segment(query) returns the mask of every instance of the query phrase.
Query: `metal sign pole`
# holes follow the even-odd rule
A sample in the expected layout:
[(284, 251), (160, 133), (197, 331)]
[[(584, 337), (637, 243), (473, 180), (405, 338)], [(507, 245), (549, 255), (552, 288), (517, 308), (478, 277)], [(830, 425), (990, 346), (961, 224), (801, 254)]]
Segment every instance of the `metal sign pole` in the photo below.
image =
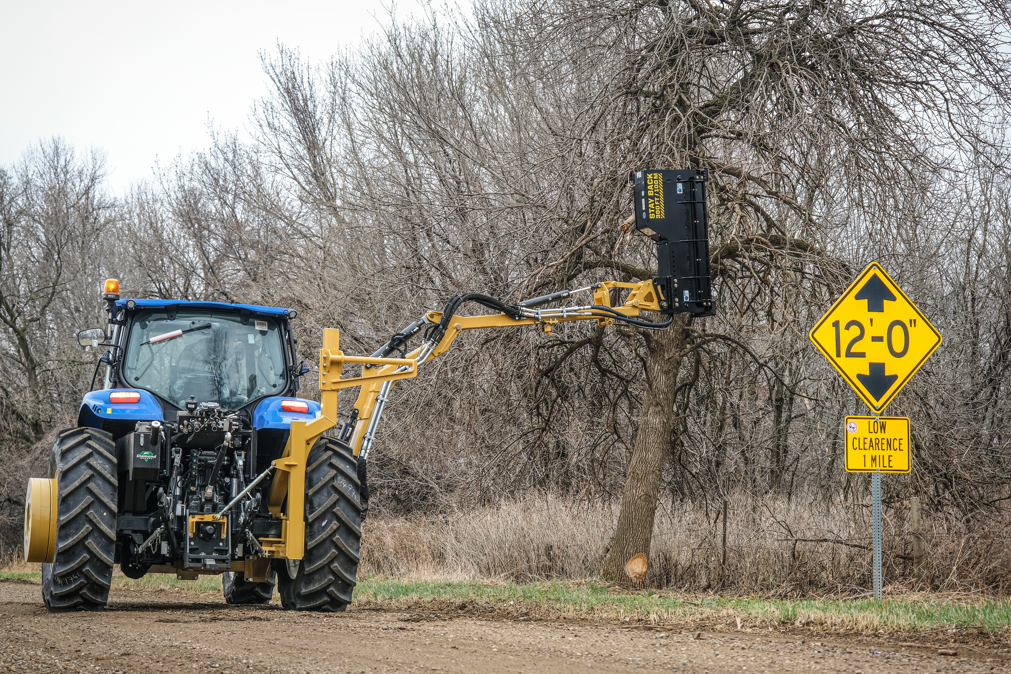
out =
[(881, 512), (881, 473), (873, 473), (871, 477), (872, 483), (872, 519), (873, 541), (873, 597), (879, 601), (882, 597), (882, 535)]

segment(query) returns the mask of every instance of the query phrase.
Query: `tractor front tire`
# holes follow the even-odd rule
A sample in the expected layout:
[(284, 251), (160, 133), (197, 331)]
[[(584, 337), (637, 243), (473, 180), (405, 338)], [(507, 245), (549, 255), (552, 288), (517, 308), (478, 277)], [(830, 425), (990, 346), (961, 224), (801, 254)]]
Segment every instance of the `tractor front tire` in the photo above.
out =
[(233, 605), (264, 605), (270, 603), (275, 585), (275, 575), (272, 570), (266, 581), (258, 582), (246, 581), (242, 572), (227, 572), (222, 575), (222, 588), (226, 603)]
[(55, 556), (52, 563), (42, 564), (42, 592), (45, 605), (50, 611), (101, 610), (107, 605), (113, 570), (116, 536), (118, 475), (115, 447), (111, 434), (101, 430), (84, 427), (61, 431), (57, 436), (53, 448), (54, 469), (58, 487), (58, 502)]
[(361, 533), (362, 509), (355, 457), (347, 444), (328, 438), (320, 438), (308, 454), (305, 485), (305, 547), (303, 559), (298, 562), (287, 560), (275, 562), (279, 592), (283, 609), (290, 610), (333, 612), (344, 611), (352, 599), (352, 593), (357, 581)]

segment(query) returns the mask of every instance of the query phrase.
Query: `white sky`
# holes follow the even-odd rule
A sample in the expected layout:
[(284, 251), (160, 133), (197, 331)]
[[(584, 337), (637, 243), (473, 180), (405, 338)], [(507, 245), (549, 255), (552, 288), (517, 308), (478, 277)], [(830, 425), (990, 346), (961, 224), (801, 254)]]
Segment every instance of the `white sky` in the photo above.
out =
[(0, 166), (13, 164), (31, 144), (58, 135), (80, 150), (90, 147), (106, 151), (110, 186), (118, 193), (135, 180), (150, 176), (157, 157), (164, 166), (179, 154), (207, 146), (208, 120), (223, 131), (246, 127), (253, 101), (267, 92), (257, 51), (275, 52), (279, 40), (312, 62), (322, 62), (342, 46), (354, 43), (386, 22), (388, 1), (372, 0), (288, 0), (284, 2), (221, 0), (153, 2), (141, 0), (0, 0)]

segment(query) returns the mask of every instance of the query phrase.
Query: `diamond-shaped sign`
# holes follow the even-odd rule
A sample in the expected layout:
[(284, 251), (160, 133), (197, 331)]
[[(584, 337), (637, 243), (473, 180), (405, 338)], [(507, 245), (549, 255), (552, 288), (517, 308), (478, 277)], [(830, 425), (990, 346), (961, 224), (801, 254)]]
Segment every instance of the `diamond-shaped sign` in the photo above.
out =
[(943, 341), (941, 335), (876, 261), (868, 266), (810, 331), (810, 338), (838, 371), (874, 412), (880, 413)]

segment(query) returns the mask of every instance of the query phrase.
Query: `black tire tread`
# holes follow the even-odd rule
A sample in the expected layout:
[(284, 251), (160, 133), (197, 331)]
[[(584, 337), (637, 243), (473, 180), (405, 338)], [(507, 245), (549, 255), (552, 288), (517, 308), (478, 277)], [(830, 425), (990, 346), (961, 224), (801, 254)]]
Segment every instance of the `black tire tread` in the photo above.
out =
[(275, 575), (272, 570), (265, 581), (258, 582), (246, 581), (242, 572), (228, 572), (222, 575), (222, 589), (226, 603), (233, 605), (265, 605), (271, 601), (275, 585)]
[(306, 527), (304, 555), (294, 579), (289, 576), (285, 562), (276, 563), (278, 586), (283, 608), (290, 610), (306, 610), (330, 612), (344, 611), (350, 602), (356, 584), (360, 550), (362, 506), (360, 500), (356, 461), (349, 445), (330, 438), (322, 438), (312, 447), (307, 461), (305, 513)]
[(58, 432), (54, 445), (53, 456), (59, 457), (56, 467), (58, 498), (56, 551), (53, 563), (43, 565), (43, 600), (50, 611), (101, 610), (107, 605), (114, 564), (117, 513), (116, 504), (118, 484), (115, 447), (111, 434), (101, 430), (83, 427)]

